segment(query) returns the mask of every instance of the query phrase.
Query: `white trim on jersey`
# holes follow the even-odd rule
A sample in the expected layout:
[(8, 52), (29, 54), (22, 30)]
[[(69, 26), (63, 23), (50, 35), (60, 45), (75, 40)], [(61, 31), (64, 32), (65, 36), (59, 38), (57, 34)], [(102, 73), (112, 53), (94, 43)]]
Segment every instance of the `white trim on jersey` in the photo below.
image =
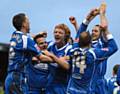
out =
[(89, 23), (90, 22), (86, 19), (84, 19), (83, 22), (83, 24), (88, 25)]
[(24, 33), (20, 31), (16, 31), (16, 33), (18, 33), (22, 34)]
[(97, 40), (92, 41), (92, 43), (93, 45), (97, 43), (98, 44), (99, 43), (102, 48), (102, 45), (103, 47), (102, 42), (100, 38)]
[(72, 45), (68, 45), (65, 50), (65, 55), (67, 55), (68, 49), (69, 51), (72, 47)]
[(94, 58), (95, 61), (96, 59), (96, 55), (92, 49), (89, 49), (89, 52), (92, 53), (92, 54)]
[(120, 91), (120, 86), (116, 87), (113, 91), (113, 94), (118, 94), (118, 91)]
[(56, 50), (58, 51), (62, 50), (70, 44), (68, 42), (66, 45), (58, 49), (56, 45), (55, 46)]
[(109, 34), (105, 37), (107, 37), (107, 40), (113, 39), (113, 38), (112, 34)]
[(48, 45), (48, 47), (46, 48), (48, 48), (54, 44), (54, 42), (52, 40)]
[(23, 43), (23, 48), (26, 49), (27, 47), (27, 36), (26, 35), (22, 35)]
[(70, 50), (70, 52), (72, 52), (80, 48), (77, 47)]

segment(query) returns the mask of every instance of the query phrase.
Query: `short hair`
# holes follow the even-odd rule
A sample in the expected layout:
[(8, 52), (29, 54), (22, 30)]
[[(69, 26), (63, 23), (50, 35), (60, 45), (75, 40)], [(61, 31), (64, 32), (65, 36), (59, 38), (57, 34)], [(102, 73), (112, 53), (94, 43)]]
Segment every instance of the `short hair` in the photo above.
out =
[(94, 26), (101, 27), (99, 26), (101, 25), (97, 24)]
[(90, 34), (88, 30), (87, 32), (82, 32), (79, 37), (79, 46), (82, 47), (88, 46), (92, 43), (91, 42), (92, 39)]
[(118, 69), (120, 65), (120, 64), (116, 64), (113, 68), (114, 75), (115, 74), (117, 74)]
[(42, 34), (38, 34), (34, 37), (34, 41), (37, 43), (37, 39), (40, 38), (44, 38), (44, 35)]
[(94, 26), (99, 27), (100, 33), (100, 35), (103, 30), (104, 29), (100, 26), (102, 25), (97, 24)]
[(116, 81), (119, 86), (120, 86), (120, 65), (117, 72), (117, 77), (116, 80), (118, 81)]
[(71, 32), (67, 25), (62, 23), (63, 24), (59, 24), (55, 26), (55, 30), (57, 28), (61, 29), (65, 31), (65, 42), (69, 42), (68, 41), (71, 35)]
[(74, 41), (72, 37), (70, 37), (68, 41), (68, 42), (72, 45)]
[(16, 30), (20, 31), (22, 27), (22, 25), (25, 20), (25, 14), (24, 13), (20, 13), (14, 16), (12, 21), (13, 25), (14, 26)]

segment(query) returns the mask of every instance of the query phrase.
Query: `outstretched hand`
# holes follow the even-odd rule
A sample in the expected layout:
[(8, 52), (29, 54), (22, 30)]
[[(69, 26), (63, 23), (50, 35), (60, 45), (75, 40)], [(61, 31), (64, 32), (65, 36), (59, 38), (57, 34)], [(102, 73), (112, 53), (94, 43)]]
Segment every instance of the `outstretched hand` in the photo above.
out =
[(75, 17), (74, 16), (70, 16), (69, 19), (69, 20), (74, 27), (75, 27), (76, 31), (78, 31), (79, 27), (78, 23), (77, 22)]
[(89, 13), (86, 18), (89, 22), (90, 21), (99, 14), (99, 9), (97, 8), (93, 9), (92, 9)]
[(105, 14), (106, 10), (106, 4), (107, 3), (103, 2), (100, 7), (100, 14)]
[(74, 16), (70, 16), (69, 19), (69, 20), (71, 23), (71, 24), (75, 25), (77, 22)]

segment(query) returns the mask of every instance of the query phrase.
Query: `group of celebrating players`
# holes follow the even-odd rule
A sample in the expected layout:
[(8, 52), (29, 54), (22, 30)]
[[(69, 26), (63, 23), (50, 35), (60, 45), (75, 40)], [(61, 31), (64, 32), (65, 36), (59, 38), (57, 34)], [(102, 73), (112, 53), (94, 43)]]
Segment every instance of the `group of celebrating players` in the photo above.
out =
[[(12, 23), (16, 30), (12, 34), (10, 42), (9, 55), (9, 59), (8, 74), (5, 81), (5, 94), (113, 94), (117, 94), (119, 91), (118, 87), (120, 82), (119, 81), (120, 73), (116, 82), (117, 86), (115, 86), (111, 89), (112, 91), (108, 93), (108, 83), (104, 77), (106, 72), (108, 58), (115, 53), (118, 49), (117, 45), (112, 35), (108, 29), (108, 24), (106, 16), (106, 4), (102, 3), (99, 8), (92, 9), (83, 21), (79, 27), (75, 18), (72, 15), (69, 19), (75, 28), (76, 32), (76, 36), (74, 40), (71, 36), (71, 32), (67, 25), (62, 23), (55, 26), (54, 31), (54, 37), (55, 41), (46, 41), (47, 33), (45, 32), (40, 32), (39, 34), (32, 36), (29, 33), (30, 26), (29, 25), (29, 19), (24, 13), (20, 13), (14, 16)], [(100, 24), (95, 25), (92, 30), (91, 34), (87, 29), (88, 25), (98, 14), (100, 17)]]

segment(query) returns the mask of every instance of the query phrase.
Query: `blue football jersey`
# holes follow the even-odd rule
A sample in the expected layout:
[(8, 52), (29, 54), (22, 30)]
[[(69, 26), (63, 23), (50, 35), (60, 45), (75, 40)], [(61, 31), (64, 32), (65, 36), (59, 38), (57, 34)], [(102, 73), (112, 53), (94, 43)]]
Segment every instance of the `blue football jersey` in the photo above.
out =
[[(68, 92), (71, 91), (79, 92), (83, 92), (84, 88), (85, 88), (85, 89), (84, 93), (85, 92), (90, 92), (90, 90), (92, 79), (95, 69), (95, 64), (96, 64), (98, 63), (94, 61), (98, 60), (97, 61), (101, 60), (100, 61), (105, 59), (111, 55), (115, 52), (116, 52), (117, 48), (117, 46), (114, 40), (112, 39), (110, 39), (108, 43), (108, 48), (103, 48), (99, 49), (101, 48), (90, 49), (92, 48), (88, 49), (82, 49), (78, 47), (78, 49), (75, 45), (75, 49), (73, 45), (73, 49), (71, 50), (72, 64), (72, 75), (69, 82), (68, 88)], [(82, 90), (77, 90), (77, 91), (75, 90), (81, 88), (82, 86)], [(82, 93), (77, 93), (80, 94), (84, 94)]]
[(114, 85), (113, 94), (120, 94), (120, 68), (119, 66), (117, 73), (116, 82), (114, 82)]
[(108, 81), (108, 85), (107, 86), (108, 90), (108, 94), (119, 94), (120, 92), (120, 87), (117, 82), (117, 75), (115, 75), (115, 76), (110, 78)]
[[(53, 83), (58, 83), (63, 84), (61, 83), (66, 84), (67, 84), (67, 83), (69, 79), (70, 72), (68, 71), (67, 71), (58, 65), (57, 63), (53, 62), (54, 63), (50, 63), (50, 74), (53, 75), (49, 78), (53, 80), (50, 81)], [(49, 46), (48, 50), (54, 54), (58, 57), (62, 57), (63, 56), (68, 55), (69, 48), (70, 50), (72, 46), (68, 44), (70, 43), (68, 43), (64, 46), (62, 48), (58, 49), (55, 43), (51, 43)]]
[(90, 55), (94, 52), (91, 53), (92, 49), (90, 52), (89, 49), (82, 49), (78, 46), (77, 48), (76, 46), (76, 42), (73, 46), (73, 49), (70, 51), (72, 63), (72, 79), (78, 82), (75, 83), (79, 82), (77, 83), (81, 83), (81, 85), (86, 83), (90, 82), (91, 78), (93, 74), (94, 67), (94, 63), (92, 62), (94, 62), (94, 58), (96, 58), (92, 55)]
[[(96, 71), (95, 75), (99, 78), (102, 76), (104, 76), (106, 72), (107, 66), (107, 59), (103, 61), (100, 61), (104, 63), (99, 64), (97, 68), (96, 67)], [(106, 46), (105, 43), (104, 38), (103, 40), (102, 35), (98, 40), (92, 41), (92, 46), (91, 44), (92, 48), (101, 48)], [(80, 34), (81, 33), (87, 30), (88, 25), (87, 25), (83, 22), (80, 26), (80, 27), (77, 33), (75, 38), (77, 38), (75, 39), (79, 38)], [(96, 78), (95, 77), (95, 79), (96, 79)]]
[(107, 83), (108, 89), (108, 94), (113, 94), (113, 90), (116, 86), (115, 87), (116, 80), (116, 76), (113, 77), (108, 80), (108, 85)]
[(37, 44), (35, 44), (35, 43), (31, 37), (27, 35), (25, 35), (21, 32), (20, 31), (17, 31), (13, 32), (10, 42), (9, 55), (9, 64), (8, 71), (13, 71), (11, 70), (20, 71), (18, 72), (22, 71), (23, 73), (24, 69), (25, 66), (23, 65), (29, 64), (27, 63), (31, 62), (32, 56), (36, 56), (41, 54), (40, 50), (38, 48)]
[[(30, 93), (32, 90), (35, 90), (39, 92), (41, 89), (46, 87), (47, 86), (49, 71), (49, 65), (46, 61), (46, 64), (44, 61), (44, 63), (39, 60), (37, 61), (32, 61), (29, 65), (28, 67), (27, 65), (28, 77), (29, 77), (28, 81), (29, 87), (31, 89)], [(51, 43), (50, 41), (48, 44), (48, 46), (50, 42)]]
[(79, 26), (81, 27), (79, 28), (75, 37), (75, 39), (78, 39), (80, 34), (81, 33), (85, 31), (86, 31), (86, 30), (88, 26), (89, 25), (87, 25), (83, 23)]

